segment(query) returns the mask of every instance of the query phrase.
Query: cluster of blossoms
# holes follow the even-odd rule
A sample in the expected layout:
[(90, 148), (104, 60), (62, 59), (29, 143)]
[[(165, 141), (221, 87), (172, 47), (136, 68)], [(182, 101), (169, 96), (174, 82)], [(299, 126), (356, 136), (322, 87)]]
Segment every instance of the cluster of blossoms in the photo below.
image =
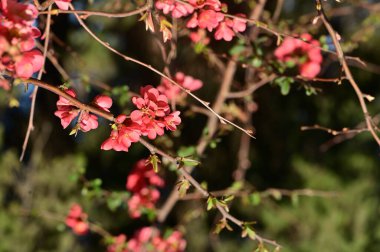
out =
[[(179, 102), (186, 96), (186, 93), (180, 91), (182, 90), (177, 86), (171, 84), (168, 80), (163, 78), (160, 85), (157, 88), (160, 92), (164, 94), (169, 100), (175, 100)], [(195, 91), (201, 88), (203, 85), (202, 81), (198, 79), (194, 79), (193, 77), (185, 75), (183, 72), (177, 72), (174, 77), (174, 80), (179, 84), (186, 89), (190, 91)]]
[[(75, 130), (80, 130), (84, 132), (87, 132), (98, 127), (98, 117), (86, 111), (82, 111), (75, 106), (68, 100), (65, 98), (60, 96), (56, 104), (57, 106), (57, 110), (54, 114), (61, 119), (61, 124), (65, 129), (79, 114), (79, 116)], [(92, 104), (102, 110), (109, 112), (109, 109), (112, 105), (112, 100), (110, 97), (103, 95), (98, 95), (93, 100)], [(64, 91), (69, 95), (75, 98), (77, 95), (73, 89), (68, 89)]]
[(65, 221), (66, 225), (72, 229), (75, 234), (80, 235), (84, 235), (88, 233), (89, 229), (89, 225), (87, 221), (87, 214), (83, 212), (81, 206), (77, 204), (73, 204), (67, 216)]
[(298, 66), (299, 70), (301, 76), (308, 78), (313, 78), (318, 75), (321, 69), (321, 64), (323, 59), (321, 54), (320, 45), (319, 41), (313, 39), (310, 34), (305, 33), (300, 36), (302, 40), (290, 37), (285, 38), (281, 45), (275, 50), (274, 54), (277, 58), (279, 60), (283, 62), (293, 64)]
[(133, 237), (127, 241), (127, 237), (122, 234), (114, 238), (114, 243), (108, 246), (107, 252), (181, 252), (185, 251), (186, 246), (186, 242), (183, 238), (182, 232), (177, 231), (173, 231), (170, 235), (165, 238), (161, 237), (159, 230), (153, 227), (143, 227), (135, 233)]
[[(43, 62), (43, 57), (40, 51), (34, 49), (35, 45), (34, 39), (38, 38), (41, 34), (39, 30), (35, 27), (33, 27), (33, 23), (38, 15), (38, 11), (33, 5), (21, 3), (15, 0), (2, 0), (0, 7), (0, 71), (2, 72), (6, 71), (12, 76), (26, 79), (32, 76), (33, 73), (41, 69)], [(6, 83), (4, 79), (1, 79), (0, 86), (8, 90), (10, 85)]]
[(132, 97), (132, 103), (138, 108), (132, 111), (129, 118), (125, 115), (119, 115), (115, 120), (115, 124), (112, 125), (112, 129), (110, 137), (102, 144), (101, 149), (106, 150), (127, 151), (132, 143), (138, 141), (141, 135), (146, 136), (150, 139), (153, 139), (164, 134), (164, 129), (174, 131), (181, 122), (179, 115), (181, 113), (177, 111), (171, 113), (167, 97), (151, 86), (146, 86), (141, 88), (140, 92), (141, 96), (139, 97)]
[(164, 180), (154, 172), (152, 165), (148, 164), (146, 160), (141, 160), (136, 163), (128, 177), (126, 184), (126, 188), (133, 193), (132, 197), (128, 201), (128, 205), (129, 213), (132, 218), (138, 218), (141, 216), (141, 212), (145, 209), (154, 209), (156, 203), (160, 197), (160, 193), (156, 187), (164, 187)]
[(192, 15), (191, 19), (187, 23), (187, 28), (195, 28), (206, 29), (210, 32), (216, 30), (213, 37), (217, 40), (223, 39), (230, 42), (237, 33), (242, 32), (246, 30), (246, 22), (243, 18), (245, 17), (244, 14), (236, 14), (237, 18), (227, 18), (224, 13), (227, 8), (227, 4), (223, 4), (218, 0), (188, 0), (179, 2), (175, 0), (157, 0), (155, 4), (156, 8), (162, 10), (165, 15), (171, 13), (173, 18), (179, 18)]

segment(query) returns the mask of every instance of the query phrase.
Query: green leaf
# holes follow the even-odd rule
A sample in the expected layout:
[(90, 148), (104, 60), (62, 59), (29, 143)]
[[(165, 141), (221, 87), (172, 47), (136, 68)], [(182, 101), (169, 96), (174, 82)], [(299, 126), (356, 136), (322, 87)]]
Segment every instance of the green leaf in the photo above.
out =
[(252, 59), (250, 63), (253, 67), (257, 67), (257, 68), (262, 66), (262, 60), (259, 58), (256, 57)]
[(177, 152), (177, 155), (181, 157), (191, 156), (196, 154), (196, 148), (193, 146), (181, 146)]
[(111, 196), (107, 198), (107, 204), (108, 208), (112, 211), (116, 211), (123, 203), (123, 199), (119, 196), (121, 195), (113, 194), (111, 194)]
[(179, 194), (180, 197), (184, 197), (186, 194), (191, 185), (189, 181), (185, 179), (181, 180), (177, 183)]
[(251, 204), (255, 206), (259, 205), (261, 201), (261, 195), (259, 193), (255, 192), (255, 193), (250, 194), (249, 199)]
[(243, 238), (248, 236), (250, 239), (255, 240), (256, 238), (256, 234), (251, 225), (250, 225), (246, 223), (244, 223), (242, 227), (242, 233), (241, 235)]
[(159, 158), (156, 154), (151, 154), (148, 159), (147, 162), (148, 163), (152, 165), (153, 169), (157, 174), (159, 170), (159, 165), (157, 164), (161, 163), (160, 159)]
[(207, 200), (207, 211), (208, 211), (216, 207), (217, 201), (217, 199), (215, 197), (209, 196)]
[(236, 56), (240, 54), (245, 50), (245, 46), (241, 44), (238, 44), (234, 46), (229, 50), (229, 54), (233, 56)]

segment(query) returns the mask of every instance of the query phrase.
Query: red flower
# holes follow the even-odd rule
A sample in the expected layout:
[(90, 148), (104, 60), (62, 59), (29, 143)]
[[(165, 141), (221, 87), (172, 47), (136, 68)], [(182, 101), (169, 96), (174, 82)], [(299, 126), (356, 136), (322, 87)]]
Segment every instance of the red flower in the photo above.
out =
[(321, 54), (320, 45), (319, 41), (312, 39), (312, 36), (309, 34), (302, 34), (301, 37), (303, 40), (307, 41), (307, 43), (299, 39), (289, 37), (285, 38), (282, 44), (275, 50), (274, 54), (278, 59), (280, 61), (285, 62), (292, 61), (298, 66), (300, 74), (301, 75), (306, 78), (313, 78), (318, 75), (321, 69), (321, 64), (323, 59)]
[(109, 97), (105, 95), (99, 95), (95, 97), (93, 101), (98, 107), (108, 112), (110, 112), (109, 108), (112, 106), (112, 99)]
[[(79, 109), (78, 109), (74, 106), (65, 98), (60, 96), (59, 99), (56, 104), (58, 109), (54, 114), (55, 115), (61, 119), (61, 124), (64, 129), (72, 122), (72, 120), (76, 118), (79, 113)], [(74, 90), (72, 89), (68, 89), (64, 91), (71, 96), (75, 98), (76, 94)]]
[(14, 0), (10, 0), (6, 1), (2, 1), (1, 5), (0, 26), (0, 71), (6, 70), (15, 77), (27, 79), (31, 77), (34, 73), (41, 69), (44, 60), (40, 51), (34, 50), (35, 44), (34, 39), (40, 36), (40, 32), (37, 28), (33, 27), (33, 23), (38, 15), (38, 11), (34, 5), (21, 3)]
[(78, 235), (83, 235), (89, 232), (89, 225), (87, 221), (87, 214), (85, 214), (82, 210), (81, 206), (75, 202), (70, 209), (69, 213), (66, 218), (65, 222), (68, 227), (72, 228), (73, 232)]
[(126, 118), (128, 117), (122, 114), (116, 117), (114, 125), (109, 138), (102, 143), (101, 148), (103, 150), (110, 150), (112, 149), (116, 151), (123, 151), (128, 152), (129, 147), (133, 142), (137, 142), (140, 138), (141, 133), (139, 129), (139, 125)]

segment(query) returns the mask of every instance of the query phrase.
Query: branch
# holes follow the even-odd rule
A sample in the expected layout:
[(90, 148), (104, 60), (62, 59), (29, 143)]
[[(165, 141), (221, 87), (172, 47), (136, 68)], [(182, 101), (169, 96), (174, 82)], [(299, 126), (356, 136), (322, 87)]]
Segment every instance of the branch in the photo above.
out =
[(367, 127), (373, 137), (378, 145), (380, 146), (380, 139), (375, 131), (372, 124), (372, 120), (369, 114), (365, 101), (364, 96), (355, 80), (347, 63), (345, 57), (344, 53), (341, 46), (339, 42), (338, 35), (329, 22), (323, 10), (323, 6), (321, 0), (316, 0), (316, 7), (318, 14), (319, 19), (321, 19), (325, 27), (330, 35), (332, 39), (337, 52), (338, 58), (348, 80), (355, 92), (357, 96), (362, 110), (364, 115)]
[(179, 88), (184, 92), (199, 102), (205, 107), (218, 119), (222, 122), (229, 124), (243, 132), (253, 138), (254, 138), (251, 131), (245, 129), (221, 116), (209, 106), (209, 102), (204, 101), (185, 88), (169, 77), (160, 71), (150, 65), (138, 60), (128, 56), (120, 52), (109, 45), (109, 43), (105, 42), (95, 35), (92, 31), (75, 12), (74, 14), (80, 24), (88, 33), (91, 36), (99, 43), (114, 53), (125, 59), (126, 61), (130, 61), (142, 66), (146, 68), (159, 75), (171, 83)]
[(113, 114), (110, 113), (96, 107), (89, 105), (83, 103), (68, 94), (62, 90), (60, 88), (47, 83), (39, 80), (31, 78), (31, 79), (26, 80), (23, 82), (31, 84), (37, 87), (40, 87), (58, 95), (62, 97), (63, 97), (71, 102), (71, 104), (79, 108), (79, 109), (87, 111), (95, 114), (108, 120), (113, 122), (114, 118)]

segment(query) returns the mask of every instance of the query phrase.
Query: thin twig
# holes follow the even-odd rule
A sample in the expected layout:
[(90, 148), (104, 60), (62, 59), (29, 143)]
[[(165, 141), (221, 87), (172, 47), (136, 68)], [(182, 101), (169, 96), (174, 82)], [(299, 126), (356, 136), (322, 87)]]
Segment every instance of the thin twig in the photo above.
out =
[[(31, 133), (34, 129), (34, 118), (36, 102), (36, 99), (38, 91), (38, 87), (37, 85), (34, 89), (31, 97), (32, 97), (30, 112), (27, 130), (24, 140), (20, 157), (19, 161), (23, 160)], [(51, 16), (50, 13), (47, 17), (46, 25), (44, 35), (45, 33), (45, 41), (43, 51), (43, 59), (42, 66), (38, 74), (38, 75), (37, 79), (41, 79), (42, 76), (45, 69), (45, 64), (48, 50), (49, 42), (50, 27), (51, 21)], [(52, 9), (50, 5), (49, 10)]]
[(348, 67), (343, 50), (339, 42), (338, 35), (329, 22), (323, 10), (323, 6), (320, 0), (316, 0), (316, 7), (318, 14), (319, 19), (321, 19), (325, 27), (330, 35), (332, 39), (337, 52), (338, 58), (348, 80), (355, 92), (358, 98), (361, 108), (363, 112), (367, 127), (377, 144), (380, 146), (380, 139), (373, 127), (371, 118), (368, 111), (364, 96), (354, 78), (349, 67)]
[(218, 119), (222, 122), (229, 124), (243, 132), (253, 138), (252, 131), (245, 129), (220, 115), (210, 107), (208, 102), (204, 101), (185, 88), (169, 77), (150, 65), (136, 59), (128, 56), (120, 52), (109, 45), (109, 43), (105, 42), (95, 35), (77, 14), (74, 13), (77, 19), (80, 24), (95, 40), (108, 49), (123, 58), (127, 61), (133, 62), (146, 68), (159, 75), (170, 82), (172, 84), (180, 88), (184, 92), (199, 102), (205, 107)]

